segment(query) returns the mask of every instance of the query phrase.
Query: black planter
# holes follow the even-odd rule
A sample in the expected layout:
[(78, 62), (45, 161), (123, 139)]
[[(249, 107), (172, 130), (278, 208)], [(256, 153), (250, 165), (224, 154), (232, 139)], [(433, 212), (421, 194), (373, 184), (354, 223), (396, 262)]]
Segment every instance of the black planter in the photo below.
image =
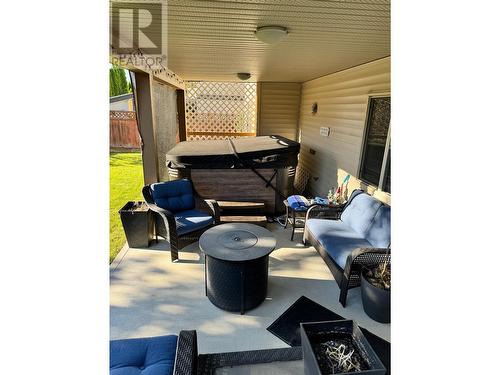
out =
[(119, 212), (129, 247), (134, 248), (144, 248), (149, 246), (149, 243), (152, 238), (150, 234), (153, 223), (153, 217), (145, 202), (139, 202), (129, 201)]
[(374, 320), (381, 323), (390, 323), (391, 298), (390, 291), (372, 285), (365, 277), (365, 272), (363, 272), (361, 279), (361, 292), (363, 307), (367, 315)]
[[(350, 340), (363, 360), (364, 365), (361, 371), (350, 372), (352, 374), (369, 375), (382, 375), (386, 374), (386, 369), (369, 343), (355, 322), (351, 320), (338, 320), (332, 321), (306, 323), (301, 323), (300, 328), (303, 355), (304, 371), (304, 375), (318, 375), (331, 374), (324, 365), (325, 361), (322, 357), (321, 352), (321, 344), (330, 340)], [(318, 361), (322, 361), (321, 365)]]

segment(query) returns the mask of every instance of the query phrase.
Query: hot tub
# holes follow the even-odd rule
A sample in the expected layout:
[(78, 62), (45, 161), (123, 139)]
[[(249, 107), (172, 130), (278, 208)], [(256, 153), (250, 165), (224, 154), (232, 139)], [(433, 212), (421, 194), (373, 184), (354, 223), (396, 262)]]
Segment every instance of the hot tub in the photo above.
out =
[(181, 142), (167, 152), (166, 159), (170, 179), (189, 178), (193, 181), (194, 187), (201, 196), (219, 200), (261, 202), (265, 204), (265, 213), (269, 215), (275, 215), (283, 211), (282, 200), (292, 193), (292, 188), (301, 144), (292, 140), (278, 136), (260, 136), (237, 139), (189, 141)]

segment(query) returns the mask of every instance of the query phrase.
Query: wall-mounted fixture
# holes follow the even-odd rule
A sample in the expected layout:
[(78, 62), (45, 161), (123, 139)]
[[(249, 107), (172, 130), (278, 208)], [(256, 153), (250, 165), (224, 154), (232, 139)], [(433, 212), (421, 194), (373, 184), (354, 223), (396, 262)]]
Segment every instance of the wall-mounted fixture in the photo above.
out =
[(248, 80), (251, 76), (251, 74), (250, 73), (240, 72), (241, 73), (237, 73), (238, 78), (241, 80)]
[(311, 110), (311, 112), (313, 115), (317, 113), (318, 107), (317, 101), (316, 103), (315, 101), (312, 105)]
[(287, 36), (288, 31), (286, 27), (278, 26), (263, 26), (257, 28), (255, 32), (255, 36), (261, 41), (267, 44), (274, 44), (279, 42)]
[(320, 135), (326, 137), (328, 137), (330, 134), (330, 128), (328, 127), (320, 127)]

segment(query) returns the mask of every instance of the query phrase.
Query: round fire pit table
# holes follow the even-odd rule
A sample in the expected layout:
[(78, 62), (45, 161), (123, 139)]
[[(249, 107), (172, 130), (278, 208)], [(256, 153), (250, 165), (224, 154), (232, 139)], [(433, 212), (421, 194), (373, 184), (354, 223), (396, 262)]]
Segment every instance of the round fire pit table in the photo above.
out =
[(199, 242), (200, 249), (205, 253), (205, 285), (207, 298), (216, 306), (226, 311), (239, 311), (242, 315), (246, 311), (256, 307), (265, 299), (267, 293), (268, 271), (268, 256), (276, 248), (276, 240), (269, 230), (252, 224), (240, 223), (229, 223), (212, 227), (201, 235)]

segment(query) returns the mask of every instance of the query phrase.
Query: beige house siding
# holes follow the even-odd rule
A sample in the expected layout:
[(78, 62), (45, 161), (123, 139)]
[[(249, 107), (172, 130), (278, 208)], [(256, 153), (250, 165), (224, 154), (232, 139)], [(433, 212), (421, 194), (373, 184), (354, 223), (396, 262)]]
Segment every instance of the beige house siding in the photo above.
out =
[(263, 82), (258, 84), (258, 104), (259, 108), (258, 125), (258, 135), (279, 135), (296, 141), (297, 135), (297, 129), (300, 103), (301, 99), (301, 83), (296, 83)]
[[(312, 80), (303, 83), (299, 123), (301, 145), (300, 162), (311, 174), (310, 189), (313, 194), (320, 195), (325, 195), (331, 187), (336, 187), (343, 179), (346, 173), (350, 173), (349, 191), (357, 187), (361, 187), (385, 202), (390, 203), (390, 195), (383, 192), (377, 191), (376, 187), (366, 185), (356, 178), (358, 174), (369, 97), (385, 94), (390, 94), (390, 57), (388, 57)], [(320, 127), (330, 127), (330, 135), (326, 137), (320, 135)], [(315, 101), (318, 105), (317, 114), (312, 114), (311, 107)]]

